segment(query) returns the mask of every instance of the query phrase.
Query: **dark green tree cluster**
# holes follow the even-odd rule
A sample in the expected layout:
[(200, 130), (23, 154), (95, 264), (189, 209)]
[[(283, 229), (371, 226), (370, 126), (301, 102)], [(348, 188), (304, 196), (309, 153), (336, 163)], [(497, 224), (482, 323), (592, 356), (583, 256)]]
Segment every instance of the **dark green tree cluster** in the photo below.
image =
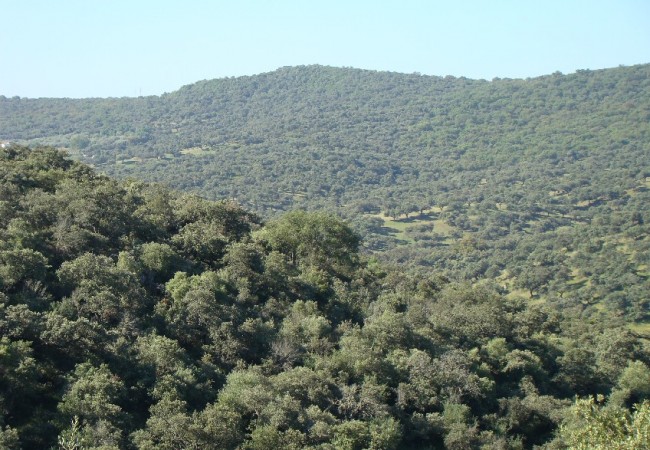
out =
[[(202, 81), (158, 97), (110, 99), (29, 99), (0, 97), (0, 139), (22, 143), (49, 144), (68, 149), (76, 157), (113, 176), (159, 182), (213, 199), (231, 198), (267, 219), (292, 209), (326, 210), (347, 219), (363, 237), (363, 250), (377, 253), (380, 259), (427, 272), (432, 266), (452, 278), (472, 282), (482, 278), (499, 279), (507, 289), (583, 308), (586, 314), (598, 314), (603, 306), (613, 315), (641, 323), (648, 321), (648, 282), (650, 135), (647, 127), (650, 104), (650, 64), (594, 71), (583, 70), (567, 75), (558, 73), (531, 79), (474, 80), (315, 66), (289, 67), (256, 76)], [(406, 223), (422, 218), (444, 226), (431, 229), (412, 229), (397, 237), (376, 214), (381, 212)], [(198, 235), (189, 228), (181, 239), (189, 246)], [(219, 238), (200, 251), (219, 253)], [(531, 248), (543, 248), (554, 255), (531, 254)], [(78, 238), (93, 239), (92, 233)]]
[[(459, 283), (432, 272), (420, 276), (383, 268), (359, 254), (359, 235), (332, 214), (294, 211), (264, 224), (232, 202), (215, 202), (134, 181), (120, 183), (103, 176), (52, 149), (11, 146), (0, 150), (0, 435), (0, 447), (10, 449), (258, 449), (281, 448), (346, 449), (449, 448), (518, 449), (544, 445), (550, 448), (597, 444), (606, 430), (615, 428), (620, 442), (648, 434), (647, 401), (650, 397), (650, 353), (646, 341), (606, 320), (587, 320), (577, 312), (506, 298), (490, 282)], [(575, 395), (586, 398), (600, 394), (598, 406), (584, 399), (574, 404)], [(585, 435), (580, 429), (586, 423), (602, 434)]]

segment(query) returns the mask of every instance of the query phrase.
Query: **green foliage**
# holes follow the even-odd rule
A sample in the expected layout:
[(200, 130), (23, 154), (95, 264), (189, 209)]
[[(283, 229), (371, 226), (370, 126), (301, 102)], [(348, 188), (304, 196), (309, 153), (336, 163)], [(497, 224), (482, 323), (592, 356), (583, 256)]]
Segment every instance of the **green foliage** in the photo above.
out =
[(57, 272), (59, 279), (63, 286), (71, 290), (70, 296), (63, 299), (58, 309), (62, 313), (72, 319), (83, 317), (95, 322), (111, 325), (116, 325), (123, 320), (134, 320), (143, 313), (147, 305), (147, 295), (132, 273), (116, 267), (112, 259), (108, 257), (86, 253), (73, 260), (64, 262)]
[(560, 436), (570, 449), (583, 450), (615, 449), (626, 450), (647, 448), (650, 437), (650, 404), (647, 402), (637, 405), (632, 413), (620, 408), (615, 407), (603, 406), (595, 402), (594, 397), (584, 399), (577, 399), (569, 414), (567, 422), (560, 430)]
[[(648, 289), (648, 153), (647, 112), (650, 95), (649, 64), (567, 74), (556, 73), (532, 79), (471, 80), (315, 66), (283, 68), (269, 74), (198, 82), (161, 97), (110, 99), (36, 99), (0, 98), (0, 114), (4, 119), (0, 139), (36, 145), (46, 143), (68, 149), (72, 155), (114, 176), (160, 182), (213, 199), (233, 199), (270, 219), (292, 209), (327, 211), (345, 218), (363, 238), (363, 250), (375, 252), (384, 261), (424, 273), (432, 268), (448, 277), (473, 282), (484, 278), (497, 279), (502, 288), (518, 295), (520, 289), (542, 301), (551, 301), (564, 308), (583, 308), (588, 316), (603, 312), (641, 323), (650, 319), (648, 302), (642, 294)], [(16, 241), (47, 256), (45, 250), (29, 243), (45, 242), (67, 257), (105, 248), (128, 218), (146, 243), (164, 239), (183, 257), (218, 270), (229, 243), (240, 240), (257, 220), (228, 201), (211, 204), (194, 195), (175, 196), (133, 181), (111, 201), (113, 185), (49, 148), (2, 175), (0, 194), (0, 217), (8, 242)], [(16, 193), (31, 189), (30, 210), (16, 216)], [(73, 171), (77, 179), (94, 179), (80, 196), (73, 184), (61, 183)], [(316, 288), (327, 288), (322, 271), (306, 270), (304, 277)], [(35, 226), (48, 212), (57, 226), (39, 236)], [(3, 160), (25, 159), (21, 149), (2, 149)], [(301, 256), (304, 265), (316, 254), (308, 249)], [(292, 253), (290, 239), (285, 237), (282, 251)], [(341, 269), (327, 265), (325, 272)], [(47, 211), (53, 201), (59, 208)]]
[(316, 267), (338, 274), (346, 275), (354, 267), (356, 254), (359, 243), (359, 237), (347, 226), (341, 221), (332, 215), (321, 213), (309, 213), (302, 211), (293, 211), (270, 223), (266, 227), (263, 236), (272, 248), (286, 255), (293, 264), (312, 268)]
[[(428, 448), (529, 448), (546, 445), (588, 445), (608, 433), (627, 445), (637, 445), (646, 428), (650, 354), (644, 340), (607, 315), (593, 317), (583, 308), (559, 300), (540, 303), (504, 295), (503, 287), (489, 282), (457, 282), (435, 270), (421, 274), (367, 260), (359, 251), (359, 237), (347, 222), (332, 214), (296, 211), (264, 223), (231, 202), (214, 202), (137, 182), (121, 183), (109, 180), (49, 149), (7, 148), (0, 155), (0, 193), (9, 216), (0, 220), (0, 448), (120, 449), (333, 448), (366, 449)], [(525, 250), (512, 245), (501, 253), (531, 269), (565, 263), (570, 256), (546, 242), (525, 241)], [(470, 236), (452, 247), (459, 256), (487, 251), (486, 243)], [(573, 397), (609, 394), (606, 406), (580, 404), (569, 410)], [(581, 432), (586, 423), (596, 428), (590, 436)], [(555, 277), (533, 293), (550, 289)]]
[(38, 370), (37, 362), (33, 356), (33, 352), (30, 342), (16, 340), (12, 340), (4, 336), (0, 338), (0, 366), (2, 369), (0, 376), (2, 391), (0, 391), (2, 401), (1, 406), (11, 411), (15, 408), (22, 408), (21, 404), (25, 399), (36, 395), (39, 389), (38, 384)]
[(8, 450), (16, 450), (20, 449), (20, 443), (18, 434), (16, 430), (9, 428), (4, 429), (0, 429), (0, 448)]
[(111, 373), (107, 366), (94, 367), (89, 363), (84, 363), (76, 366), (74, 373), (68, 379), (69, 385), (58, 406), (63, 418), (70, 418), (71, 426), (60, 434), (58, 440), (60, 448), (86, 448), (119, 449), (123, 441), (122, 431), (128, 418), (119, 404), (124, 402), (125, 390), (124, 385), (118, 377)]
[(45, 277), (47, 266), (47, 261), (41, 253), (30, 249), (13, 249), (0, 252), (0, 286), (7, 291), (17, 288), (20, 283), (31, 281), (42, 281)]
[(81, 426), (79, 420), (79, 418), (75, 416), (71, 421), (70, 428), (62, 432), (58, 438), (58, 446), (60, 450), (81, 450), (85, 447), (85, 443), (81, 434)]
[(611, 404), (630, 408), (634, 405), (646, 400), (650, 400), (650, 369), (647, 365), (640, 361), (631, 361), (621, 374), (614, 389), (611, 394), (609, 400)]
[(66, 391), (59, 406), (59, 410), (69, 417), (77, 417), (84, 421), (95, 422), (102, 419), (116, 422), (122, 419), (122, 410), (115, 402), (119, 402), (119, 397), (124, 395), (124, 388), (118, 377), (112, 374), (107, 366), (94, 367), (87, 362), (76, 366), (74, 373), (69, 380), (69, 387)]
[(133, 437), (136, 444), (139, 449), (148, 450), (158, 449), (171, 450), (180, 448), (191, 449), (196, 449), (200, 448), (193, 434), (192, 418), (187, 414), (185, 402), (170, 396), (163, 396), (157, 403), (150, 408), (150, 416), (147, 421), (145, 428), (135, 432)]

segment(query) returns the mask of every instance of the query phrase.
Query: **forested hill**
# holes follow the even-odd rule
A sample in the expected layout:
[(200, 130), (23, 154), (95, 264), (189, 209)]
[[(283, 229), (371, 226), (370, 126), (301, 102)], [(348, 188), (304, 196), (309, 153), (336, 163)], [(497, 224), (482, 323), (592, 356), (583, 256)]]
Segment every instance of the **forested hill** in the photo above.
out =
[(489, 283), (457, 283), (432, 270), (424, 276), (389, 270), (359, 255), (359, 236), (342, 220), (328, 213), (295, 211), (265, 223), (230, 201), (215, 202), (136, 181), (117, 182), (51, 148), (27, 148), (11, 145), (0, 148), (0, 449), (57, 450), (293, 449), (336, 450), (450, 449), (517, 450), (533, 448), (644, 449), (650, 434), (650, 355), (649, 343), (611, 317), (589, 318), (580, 310), (504, 296)]
[(599, 199), (632, 188), (648, 174), (648, 111), (650, 107), (650, 64), (566, 75), (556, 74), (528, 80), (470, 80), (313, 66), (286, 68), (262, 75), (199, 82), (164, 96), (114, 99), (25, 99), (0, 97), (0, 139), (27, 144), (49, 144), (60, 147), (111, 174), (165, 182), (184, 190), (195, 190), (210, 198), (232, 198), (262, 214), (299, 207), (359, 208), (397, 214), (455, 202), (479, 202), (488, 194), (492, 205), (520, 197), (523, 183), (525, 207), (540, 203), (564, 203), (562, 196), (548, 197), (549, 190), (568, 194), (572, 203)]
[[(511, 192), (516, 184), (526, 182), (526, 190), (546, 193), (552, 189), (577, 195), (576, 201), (593, 199), (619, 189), (627, 189), (648, 171), (648, 111), (650, 107), (650, 64), (563, 75), (559, 73), (527, 80), (497, 79), (490, 81), (437, 77), (314, 66), (285, 68), (261, 75), (199, 82), (159, 97), (84, 100), (0, 98), (0, 139), (28, 144), (41, 143), (60, 147), (111, 174), (139, 177), (169, 183), (180, 189), (196, 190), (211, 198), (233, 198), (264, 215), (278, 209), (351, 206), (359, 203), (391, 213), (473, 199), (500, 191)], [(591, 184), (594, 175), (608, 179)]]
[[(28, 144), (39, 143), (61, 147), (112, 174), (131, 175), (172, 184), (177, 188), (200, 190), (201, 194), (213, 198), (233, 198), (261, 213), (298, 206), (347, 206), (360, 202), (387, 212), (408, 212), (415, 208), (468, 199), (467, 188), (472, 188), (472, 198), (526, 181), (530, 190), (578, 191), (578, 200), (590, 200), (604, 193), (584, 176), (610, 170), (609, 176), (624, 184), (638, 179), (647, 172), (648, 114), (650, 107), (650, 64), (566, 75), (556, 74), (533, 79), (482, 81), (312, 66), (280, 69), (263, 75), (200, 82), (159, 97), (73, 100), (69, 99), (25, 99), (0, 97), (0, 139)], [(623, 168), (636, 172), (623, 175), (610, 171)], [(591, 186), (592, 192), (582, 193), (585, 182)], [(597, 183), (608, 190), (610, 183)]]
[(52, 144), (114, 176), (160, 182), (213, 199), (232, 199), (267, 218), (289, 209), (329, 210), (347, 219), (363, 237), (363, 248), (405, 268), (428, 271), (433, 267), (448, 277), (474, 282), (484, 278), (495, 280), (506, 292), (584, 308), (586, 314), (610, 313), (641, 323), (649, 318), (650, 216), (650, 64), (563, 75), (558, 73), (528, 80), (470, 80), (314, 66), (286, 68), (262, 75), (199, 82), (160, 97), (74, 100), (0, 98), (0, 140)]

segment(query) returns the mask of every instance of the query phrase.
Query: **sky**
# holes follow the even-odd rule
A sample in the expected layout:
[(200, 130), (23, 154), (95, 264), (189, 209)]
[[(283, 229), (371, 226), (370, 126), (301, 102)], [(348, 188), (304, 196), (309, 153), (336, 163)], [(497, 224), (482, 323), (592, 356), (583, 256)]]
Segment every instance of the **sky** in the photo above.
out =
[(564, 73), (646, 63), (650, 63), (650, 0), (357, 0), (180, 0), (0, 0), (0, 95), (28, 97), (110, 97), (160, 95), (200, 80), (258, 74), (286, 66), (315, 64), (442, 76), (448, 75), (478, 79), (535, 77), (559, 71)]

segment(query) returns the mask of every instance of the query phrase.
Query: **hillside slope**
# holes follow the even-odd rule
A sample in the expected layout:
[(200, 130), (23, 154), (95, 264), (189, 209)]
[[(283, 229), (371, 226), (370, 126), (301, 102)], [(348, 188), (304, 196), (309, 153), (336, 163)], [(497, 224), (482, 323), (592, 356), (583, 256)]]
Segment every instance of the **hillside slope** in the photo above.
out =
[[(230, 202), (215, 202), (136, 181), (116, 182), (50, 148), (9, 147), (0, 152), (0, 449), (99, 448), (106, 450), (239, 449), (433, 449), (522, 449), (553, 442), (551, 449), (590, 443), (595, 438), (639, 448), (648, 432), (647, 418), (650, 393), (650, 351), (646, 341), (610, 319), (589, 320), (576, 309), (563, 309), (506, 298), (486, 284), (454, 283), (434, 272), (421, 277), (384, 269), (358, 255), (359, 238), (340, 218), (321, 212), (291, 212), (263, 225), (256, 217)], [(576, 395), (591, 396), (598, 394), (608, 397), (606, 410), (585, 400), (570, 408)], [(639, 433), (627, 432), (624, 425), (634, 419)], [(584, 437), (585, 419), (593, 435)], [(642, 404), (634, 417), (633, 404)]]
[[(650, 65), (555, 75), (532, 79), (482, 81), (312, 66), (288, 68), (257, 76), (203, 81), (159, 97), (78, 100), (0, 98), (0, 139), (30, 143), (35, 141), (61, 146), (112, 173), (134, 173), (174, 184), (183, 189), (199, 189), (209, 197), (235, 197), (261, 211), (304, 204), (342, 205), (361, 199), (375, 198), (380, 208), (391, 196), (396, 204), (416, 200), (410, 190), (417, 190), (417, 201), (447, 198), (446, 192), (476, 184), (495, 171), (507, 170), (506, 181), (521, 173), (556, 179), (561, 176), (626, 166), (638, 176), (648, 170), (641, 157), (649, 140), (647, 126), (650, 91)], [(142, 164), (115, 165), (117, 161), (129, 158), (169, 158)]]
[(435, 77), (315, 66), (286, 68), (262, 75), (199, 82), (160, 97), (73, 100), (0, 98), (0, 139), (57, 145), (113, 176), (160, 182), (213, 199), (231, 198), (267, 218), (293, 208), (326, 209), (348, 219), (363, 236), (365, 248), (388, 261), (426, 271), (433, 267), (451, 277), (474, 281), (485, 277), (496, 280), (505, 290), (533, 297), (546, 294), (551, 300), (581, 306), (588, 311), (606, 304), (611, 311), (641, 322), (648, 318), (648, 238), (650, 170), (650, 64), (563, 75), (559, 73), (527, 80), (496, 79), (491, 81)]

